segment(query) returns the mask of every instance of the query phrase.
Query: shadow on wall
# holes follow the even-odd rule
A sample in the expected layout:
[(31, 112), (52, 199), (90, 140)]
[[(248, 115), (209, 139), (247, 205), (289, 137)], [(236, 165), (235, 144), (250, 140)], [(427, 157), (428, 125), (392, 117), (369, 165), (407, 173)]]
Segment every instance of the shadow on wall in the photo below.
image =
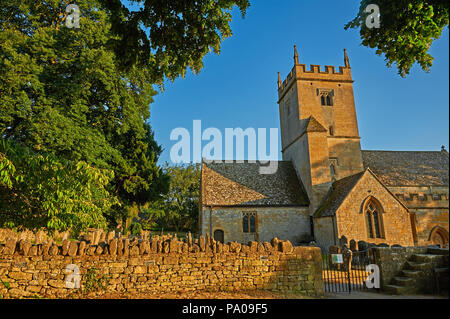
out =
[(347, 176), (351, 175), (356, 174), (363, 171), (362, 160), (360, 149), (360, 141), (350, 141), (346, 140), (345, 142), (337, 143), (328, 148), (328, 154), (329, 157), (317, 159), (312, 163), (312, 168), (313, 170), (321, 168), (330, 172), (330, 166), (332, 163), (329, 158), (338, 158), (338, 164), (335, 168), (336, 179), (341, 179)]

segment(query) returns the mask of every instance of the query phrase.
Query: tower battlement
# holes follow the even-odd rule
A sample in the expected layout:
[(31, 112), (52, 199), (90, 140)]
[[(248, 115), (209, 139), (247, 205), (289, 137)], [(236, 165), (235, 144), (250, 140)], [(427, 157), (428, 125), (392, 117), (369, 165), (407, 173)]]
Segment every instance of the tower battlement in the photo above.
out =
[(351, 74), (351, 70), (348, 57), (345, 48), (344, 51), (344, 66), (339, 66), (337, 72), (335, 66), (325, 65), (323, 71), (320, 65), (311, 64), (308, 70), (306, 64), (299, 64), (297, 49), (294, 45), (294, 66), (284, 81), (281, 81), (280, 73), (278, 77), (278, 92), (280, 99), (296, 80), (302, 80), (340, 82), (353, 82)]

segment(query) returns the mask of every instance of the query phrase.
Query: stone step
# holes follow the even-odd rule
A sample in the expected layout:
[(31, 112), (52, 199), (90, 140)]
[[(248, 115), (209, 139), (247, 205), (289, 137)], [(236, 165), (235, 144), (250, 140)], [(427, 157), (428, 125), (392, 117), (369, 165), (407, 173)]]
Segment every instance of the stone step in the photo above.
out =
[(403, 277), (417, 278), (421, 276), (422, 276), (423, 272), (419, 270), (411, 270), (403, 269), (401, 273)]
[(419, 263), (428, 262), (438, 262), (443, 261), (445, 257), (444, 255), (430, 254), (415, 254), (412, 256), (412, 260)]
[(406, 287), (410, 287), (415, 285), (416, 281), (414, 278), (408, 277), (403, 277), (395, 276), (392, 281), (393, 285), (398, 286)]
[(449, 268), (447, 267), (443, 268), (436, 268), (434, 269), (435, 273), (436, 276), (437, 274), (439, 288), (440, 292), (446, 291), (448, 294), (449, 288)]
[(422, 263), (410, 261), (407, 261), (406, 266), (408, 270), (425, 270), (429, 268), (430, 266), (430, 264), (428, 263)]
[(427, 250), (427, 254), (431, 254), (440, 255), (449, 256), (449, 249), (439, 248), (428, 248)]
[(449, 268), (447, 267), (443, 267), (439, 268), (436, 268), (433, 270), (437, 273), (443, 274), (447, 274), (448, 276), (449, 272)]
[(384, 292), (395, 295), (403, 295), (414, 294), (417, 292), (415, 288), (413, 287), (402, 286), (394, 285), (385, 285), (384, 288)]

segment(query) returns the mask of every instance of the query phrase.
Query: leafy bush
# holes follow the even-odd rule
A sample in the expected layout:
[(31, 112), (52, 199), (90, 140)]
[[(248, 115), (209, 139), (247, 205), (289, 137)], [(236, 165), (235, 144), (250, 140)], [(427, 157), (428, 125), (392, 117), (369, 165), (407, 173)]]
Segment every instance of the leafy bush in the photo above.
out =
[(141, 234), (142, 230), (142, 226), (141, 224), (137, 222), (133, 222), (130, 226), (130, 231), (131, 235), (137, 236)]
[(148, 224), (153, 225), (154, 229), (158, 229), (175, 230), (176, 232), (190, 230), (197, 230), (200, 189), (200, 169), (199, 165), (192, 164), (188, 165), (165, 166), (164, 171), (170, 178), (169, 192), (157, 200), (152, 202), (148, 207), (141, 210), (141, 214), (145, 216)]
[(0, 227), (20, 227), (33, 229), (44, 227), (51, 231), (63, 231), (71, 228), (75, 233), (90, 227), (106, 227), (106, 220), (102, 213), (118, 203), (117, 198), (109, 194), (105, 187), (113, 177), (112, 171), (95, 168), (82, 161), (75, 162), (59, 159), (52, 155), (34, 153), (29, 149), (11, 141), (3, 139), (0, 142)]
[(98, 273), (98, 269), (94, 268), (89, 268), (85, 276), (84, 286), (83, 293), (97, 292), (102, 290), (106, 290), (109, 284), (109, 277), (104, 274), (102, 275)]

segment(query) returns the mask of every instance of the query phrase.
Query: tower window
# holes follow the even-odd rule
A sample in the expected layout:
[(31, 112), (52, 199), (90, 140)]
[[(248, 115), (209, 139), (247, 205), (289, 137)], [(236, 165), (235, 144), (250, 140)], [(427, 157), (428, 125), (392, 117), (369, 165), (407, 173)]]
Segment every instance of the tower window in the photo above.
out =
[(333, 181), (335, 181), (337, 177), (337, 173), (338, 162), (337, 158), (330, 158), (329, 166), (330, 170), (330, 176)]
[(330, 136), (334, 136), (334, 131), (333, 126), (330, 126), (329, 129), (329, 134)]
[(320, 102), (322, 106), (333, 106), (334, 89), (320, 88), (318, 88), (316, 91), (318, 96), (320, 97)]
[(326, 105), (325, 95), (324, 97), (322, 94), (321, 99), (321, 105), (324, 105), (322, 106)]
[(332, 177), (334, 177), (336, 173), (335, 169), (335, 165), (333, 164), (331, 164), (330, 167), (330, 173)]

